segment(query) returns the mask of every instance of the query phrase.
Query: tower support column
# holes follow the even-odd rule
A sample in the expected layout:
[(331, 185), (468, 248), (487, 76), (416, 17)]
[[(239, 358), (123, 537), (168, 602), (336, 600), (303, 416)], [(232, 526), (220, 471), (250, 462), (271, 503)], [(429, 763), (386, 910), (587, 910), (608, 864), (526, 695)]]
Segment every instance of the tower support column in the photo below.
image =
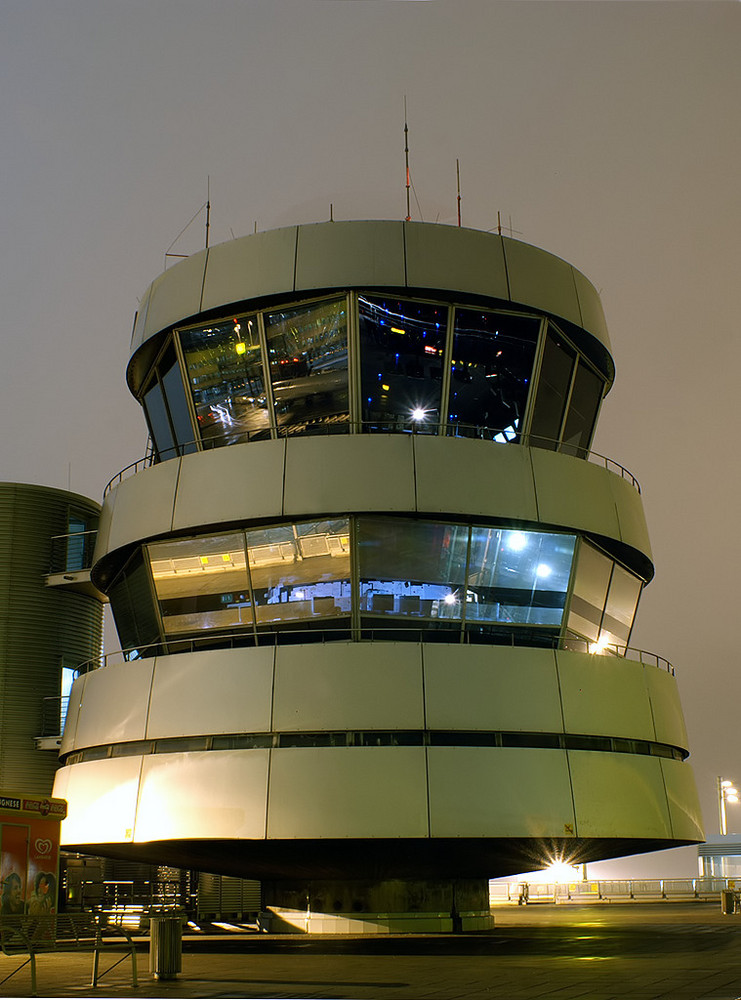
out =
[(482, 878), (450, 880), (305, 880), (285, 880), (263, 883), (263, 899), (262, 928), (269, 933), (381, 934), (392, 933), (448, 933), (492, 930), (495, 923), (490, 911), (488, 880)]

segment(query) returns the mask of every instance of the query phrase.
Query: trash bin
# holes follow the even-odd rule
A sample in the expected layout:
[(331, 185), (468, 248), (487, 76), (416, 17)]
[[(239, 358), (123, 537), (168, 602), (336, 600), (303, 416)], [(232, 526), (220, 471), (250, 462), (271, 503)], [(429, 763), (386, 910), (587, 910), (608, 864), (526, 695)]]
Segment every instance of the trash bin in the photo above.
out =
[(729, 915), (734, 913), (735, 909), (735, 894), (733, 890), (723, 889), (725, 890), (721, 890), (721, 910), (723, 914)]
[(182, 918), (180, 913), (175, 913), (171, 912), (150, 915), (150, 945), (149, 968), (155, 979), (164, 980), (176, 978), (182, 967)]

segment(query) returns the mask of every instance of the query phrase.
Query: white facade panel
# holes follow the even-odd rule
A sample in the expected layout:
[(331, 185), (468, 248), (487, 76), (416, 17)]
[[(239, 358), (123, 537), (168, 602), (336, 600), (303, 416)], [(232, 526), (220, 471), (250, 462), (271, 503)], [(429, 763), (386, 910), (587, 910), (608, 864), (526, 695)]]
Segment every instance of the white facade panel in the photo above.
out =
[(653, 741), (655, 737), (652, 713), (644, 677), (645, 671), (654, 669), (626, 659), (586, 653), (556, 652), (562, 699), (565, 731), (574, 734), (593, 734)]
[(208, 251), (203, 250), (179, 262), (164, 272), (152, 283), (147, 312), (143, 328), (142, 343), (158, 332), (187, 318), (195, 315), (201, 311), (201, 297)]
[(399, 287), (405, 285), (404, 246), (402, 223), (367, 221), (363, 222), (339, 222), (329, 225), (323, 224), (305, 225), (299, 226), (296, 258), (296, 289), (388, 286)]
[(173, 510), (181, 459), (173, 459), (153, 466), (125, 479), (115, 488), (116, 496), (115, 500), (116, 516), (112, 523), (108, 539), (109, 551), (148, 537), (169, 532), (172, 527)]
[(68, 754), (73, 750), (76, 742), (76, 732), (83, 695), (84, 688), (88, 674), (83, 674), (75, 680), (70, 691), (67, 710), (60, 748), (60, 755)]
[(82, 763), (60, 769), (55, 777), (54, 796), (68, 800), (68, 814), (61, 827), (61, 843), (75, 845), (130, 842), (133, 838), (142, 757), (133, 756)]
[(232, 521), (243, 521), (249, 518), (279, 517), (282, 509), (283, 478), (286, 441), (281, 440), (241, 444), (184, 456), (178, 485), (173, 522), (173, 530)]
[(657, 741), (684, 748), (688, 746), (686, 727), (679, 697), (679, 692), (675, 678), (665, 670), (647, 666), (645, 674), (646, 683), (650, 698)]
[(616, 474), (609, 477), (609, 487), (614, 499), (618, 513), (619, 536), (622, 541), (644, 553), (652, 561), (652, 554), (647, 526), (641, 496), (629, 479)]
[(195, 651), (186, 656), (175, 654), (156, 658), (146, 733), (147, 738), (163, 738), (184, 735), (206, 735), (248, 733), (268, 733), (271, 729), (271, 707), (273, 684), (273, 661), (275, 653), (274, 648), (237, 648), (223, 650)]
[(554, 651), (526, 647), (426, 644), (423, 648), (427, 724), (430, 729), (498, 731), (561, 732), (563, 727)]
[(429, 747), (430, 822), (432, 837), (527, 837), (542, 838), (572, 836), (574, 832), (574, 816), (566, 755), (565, 751), (557, 750), (510, 748), (469, 748)]
[(511, 300), (516, 303), (527, 305), (552, 313), (580, 326), (582, 322), (572, 266), (559, 258), (545, 251), (507, 237), (503, 237), (504, 252), (506, 260)]
[(265, 815), (269, 754), (267, 749), (252, 749), (154, 755), (144, 759), (134, 839), (137, 843), (168, 838), (241, 839), (262, 839), (265, 834)]
[(411, 437), (404, 435), (370, 435), (310, 437), (286, 441), (286, 461), (284, 511), (287, 516), (326, 512), (344, 512), (369, 510), (398, 511), (414, 511), (414, 469)]
[(660, 763), (667, 795), (673, 836), (677, 839), (685, 839), (693, 841), (701, 841), (705, 839), (700, 805), (692, 771), (688, 765), (675, 760), (662, 759)]
[(609, 478), (614, 474), (584, 460), (533, 447), (530, 452), (534, 476), (539, 520), (545, 523), (603, 535), (612, 538), (620, 538), (618, 515), (615, 500), (610, 488)]
[(671, 838), (672, 834), (666, 795), (659, 758), (633, 754), (603, 753), (591, 751), (568, 751), (578, 833), (579, 837), (636, 838)]
[(600, 298), (595, 288), (591, 283), (580, 271), (572, 267), (572, 274), (576, 289), (581, 319), (580, 325), (598, 338), (609, 352), (611, 349), (606, 320)]
[(110, 666), (90, 672), (86, 677), (81, 709), (75, 737), (75, 749), (144, 739), (149, 696), (151, 687), (154, 659), (149, 658)]
[(268, 837), (282, 839), (309, 838), (415, 838), (428, 836), (424, 748), (373, 747), (369, 748), (331, 748), (281, 749), (272, 751), (268, 813)]
[(385, 730), (424, 728), (424, 713), (420, 645), (409, 643), (348, 643), (281, 647), (277, 648), (273, 724), (276, 731)]
[(467, 292), (505, 300), (509, 298), (501, 237), (473, 230), (441, 225), (405, 223), (407, 267), (407, 283), (410, 288), (431, 289), (445, 288), (461, 292)]
[(418, 511), (424, 512), (445, 512), (489, 516), (509, 516), (525, 520), (538, 520), (529, 449), (491, 442), (418, 435), (414, 439)]
[(206, 311), (227, 304), (240, 302), (266, 295), (286, 292), (293, 289), (297, 227), (287, 227), (269, 232), (255, 234), (213, 246), (209, 249), (203, 288), (202, 310)]

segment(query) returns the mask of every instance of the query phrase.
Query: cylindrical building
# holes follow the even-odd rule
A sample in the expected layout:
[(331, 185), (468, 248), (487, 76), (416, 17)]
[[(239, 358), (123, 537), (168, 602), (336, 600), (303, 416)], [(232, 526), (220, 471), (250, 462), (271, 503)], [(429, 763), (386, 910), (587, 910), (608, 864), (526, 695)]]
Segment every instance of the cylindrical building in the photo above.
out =
[(68, 691), (77, 666), (101, 652), (103, 617), (102, 595), (90, 584), (91, 544), (97, 529), (100, 505), (91, 499), (67, 491), (30, 484), (4, 482), (0, 484), (0, 786), (4, 791), (17, 790), (49, 796), (58, 764), (57, 753)]
[(589, 452), (598, 412), (615, 374), (598, 293), (580, 271), (542, 250), (498, 235), (422, 223), (350, 222), (293, 227), (237, 239), (196, 254), (162, 274), (145, 293), (134, 327), (128, 384), (147, 415), (154, 454), (118, 476), (105, 497), (92, 577), (110, 600), (127, 661), (85, 672), (73, 690), (55, 793), (70, 801), (62, 838), (73, 849), (269, 880), (276, 900), (305, 900), (320, 879), (324, 911), (366, 908), (379, 882), (420, 879), (434, 898), (440, 880), (481, 879), (545, 866), (555, 858), (588, 861), (701, 840), (699, 812), (673, 670), (664, 660), (629, 649), (638, 597), (654, 573), (638, 483), (620, 465)]

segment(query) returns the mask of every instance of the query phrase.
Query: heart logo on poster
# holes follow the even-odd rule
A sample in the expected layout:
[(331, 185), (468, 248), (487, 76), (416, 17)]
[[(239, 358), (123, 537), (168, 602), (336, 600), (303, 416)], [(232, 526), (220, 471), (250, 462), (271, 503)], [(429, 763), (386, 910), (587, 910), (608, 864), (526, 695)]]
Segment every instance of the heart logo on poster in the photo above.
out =
[(38, 855), (47, 855), (51, 854), (52, 848), (52, 842), (48, 839), (39, 839), (41, 838), (35, 840), (35, 849)]

